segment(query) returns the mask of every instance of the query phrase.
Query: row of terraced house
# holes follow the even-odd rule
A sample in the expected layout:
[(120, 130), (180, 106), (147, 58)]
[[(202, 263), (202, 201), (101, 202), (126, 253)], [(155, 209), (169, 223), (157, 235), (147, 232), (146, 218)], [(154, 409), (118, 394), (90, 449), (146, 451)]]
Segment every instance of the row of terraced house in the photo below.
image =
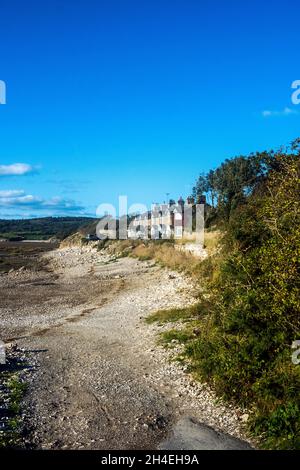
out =
[[(185, 213), (184, 209), (185, 201), (180, 197), (176, 205), (175, 200), (168, 203), (159, 204), (157, 203), (152, 205), (151, 211), (136, 215), (131, 221), (128, 230), (128, 238), (149, 238), (156, 239), (163, 238), (168, 239), (173, 237), (176, 238), (182, 238), (184, 232), (185, 218)], [(193, 200), (189, 197), (186, 202), (189, 204), (193, 204)]]

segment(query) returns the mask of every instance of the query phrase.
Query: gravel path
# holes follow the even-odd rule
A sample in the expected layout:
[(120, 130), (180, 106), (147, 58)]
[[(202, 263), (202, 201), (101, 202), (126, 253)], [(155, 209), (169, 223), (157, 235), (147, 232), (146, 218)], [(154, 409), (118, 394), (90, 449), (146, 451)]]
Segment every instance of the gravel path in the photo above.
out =
[(0, 277), (0, 286), (5, 294), (1, 302), (0, 318), (6, 340), (15, 342), (31, 355), (37, 366), (31, 376), (25, 401), (26, 423), (29, 432), (25, 439), (25, 445), (30, 448), (57, 449), (131, 449), (179, 448), (186, 449), (228, 448), (232, 449), (249, 448), (248, 444), (238, 439), (244, 439), (243, 424), (247, 416), (232, 406), (218, 404), (213, 393), (207, 386), (195, 383), (187, 374), (186, 368), (170, 361), (172, 353), (156, 345), (157, 335), (162, 327), (146, 325), (143, 320), (150, 312), (163, 307), (181, 306), (193, 302), (191, 282), (179, 274), (157, 267), (151, 262), (141, 262), (130, 258), (112, 259), (91, 249), (66, 248), (44, 255), (49, 258), (51, 269), (48, 273), (13, 273)]

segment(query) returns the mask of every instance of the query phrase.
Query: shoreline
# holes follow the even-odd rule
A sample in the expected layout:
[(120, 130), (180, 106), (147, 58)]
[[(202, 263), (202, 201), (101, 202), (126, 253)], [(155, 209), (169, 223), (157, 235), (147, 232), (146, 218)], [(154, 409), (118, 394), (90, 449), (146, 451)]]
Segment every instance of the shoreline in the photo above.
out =
[[(34, 372), (24, 402), (27, 412), (29, 427), (33, 429), (26, 445), (42, 448), (83, 448), (92, 449), (117, 448), (114, 434), (118, 434), (118, 444), (122, 448), (139, 448), (146, 443), (147, 448), (172, 445), (167, 437), (184, 432), (188, 443), (195, 442), (195, 427), (210, 426), (220, 434), (230, 448), (246, 438), (242, 418), (243, 412), (232, 405), (217, 403), (214, 393), (207, 385), (196, 382), (187, 372), (186, 366), (172, 362), (176, 348), (170, 352), (157, 344), (157, 335), (164, 328), (157, 325), (147, 325), (144, 320), (150, 313), (158, 309), (186, 305), (195, 301), (191, 294), (191, 281), (179, 273), (160, 268), (152, 262), (143, 262), (128, 258), (115, 259), (90, 247), (68, 247), (55, 250), (42, 255), (48, 259), (51, 272), (45, 275), (22, 272), (16, 281), (13, 275), (5, 276), (7, 282), (15, 283), (15, 289), (21, 289), (20, 283), (24, 282), (39, 294), (47, 294), (45, 300), (39, 305), (40, 315), (34, 315), (32, 309), (27, 308), (27, 315), (21, 315), (17, 323), (23, 323), (26, 338), (17, 339), (18, 345), (25, 350), (46, 351), (33, 353), (38, 365)], [(80, 423), (83, 433), (81, 438), (71, 430)], [(95, 436), (90, 435), (88, 420), (93, 422)], [(206, 435), (206, 445), (220, 445), (213, 443)], [(62, 304), (61, 292), (69, 300)], [(32, 294), (34, 301), (39, 302), (38, 295)], [(11, 328), (16, 320), (15, 316), (11, 320)], [(93, 413), (85, 403), (90, 403)], [(232, 442), (230, 436), (239, 440)]]

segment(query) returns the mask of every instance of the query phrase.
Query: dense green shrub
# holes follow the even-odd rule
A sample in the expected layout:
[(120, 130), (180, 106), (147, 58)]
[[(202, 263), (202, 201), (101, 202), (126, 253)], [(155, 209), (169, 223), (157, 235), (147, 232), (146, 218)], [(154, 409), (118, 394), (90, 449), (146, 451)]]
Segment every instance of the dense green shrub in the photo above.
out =
[[(293, 341), (300, 338), (300, 172), (299, 151), (296, 144), (291, 152), (264, 153), (260, 159), (261, 165), (254, 182), (251, 172), (251, 191), (238, 202), (233, 193), (226, 188), (226, 177), (230, 184), (230, 188), (235, 188), (229, 168), (248, 168), (243, 159), (235, 166), (231, 160), (222, 179), (219, 173), (220, 182), (225, 182), (221, 189), (225, 196), (220, 199), (221, 209), (226, 217), (226, 235), (223, 239), (223, 252), (210, 261), (203, 264), (203, 272), (208, 283), (210, 308), (199, 312), (201, 334), (187, 345), (187, 353), (192, 360), (193, 368), (199, 376), (212, 382), (219, 393), (253, 409), (250, 425), (252, 432), (261, 436), (265, 446), (276, 448), (300, 448), (300, 366), (291, 362), (291, 346)], [(246, 180), (238, 179), (238, 193), (246, 184)]]

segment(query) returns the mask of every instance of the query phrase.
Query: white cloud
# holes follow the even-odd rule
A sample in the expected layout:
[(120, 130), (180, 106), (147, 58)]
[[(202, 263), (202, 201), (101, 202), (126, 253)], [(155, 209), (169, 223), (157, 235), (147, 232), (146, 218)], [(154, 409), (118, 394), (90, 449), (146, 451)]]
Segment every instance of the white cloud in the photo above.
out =
[(24, 190), (0, 190), (0, 198), (10, 198), (24, 195)]
[(6, 195), (0, 195), (0, 206), (16, 206), (27, 205), (31, 205), (42, 202), (43, 201), (39, 198), (32, 195), (27, 195), (22, 192), (23, 193), (18, 195), (16, 194), (12, 194), (16, 191), (13, 190), (11, 191), (3, 191), (3, 193), (11, 193)]
[(274, 110), (266, 110), (262, 111), (262, 116), (265, 117), (282, 116), (286, 116), (294, 114), (298, 114), (299, 113), (295, 110), (288, 107), (285, 107), (284, 109), (280, 111)]
[(66, 199), (59, 197), (54, 197), (48, 200), (46, 200), (40, 197), (25, 193), (25, 191), (21, 190), (0, 190), (0, 206), (2, 209), (13, 208), (24, 209), (28, 210), (29, 209), (39, 211), (50, 211), (54, 214), (58, 215), (62, 213), (77, 212), (81, 213), (85, 208), (72, 200)]
[(35, 168), (31, 165), (23, 163), (13, 163), (15, 164), (7, 165), (0, 165), (0, 176), (16, 176), (23, 175), (34, 172)]

